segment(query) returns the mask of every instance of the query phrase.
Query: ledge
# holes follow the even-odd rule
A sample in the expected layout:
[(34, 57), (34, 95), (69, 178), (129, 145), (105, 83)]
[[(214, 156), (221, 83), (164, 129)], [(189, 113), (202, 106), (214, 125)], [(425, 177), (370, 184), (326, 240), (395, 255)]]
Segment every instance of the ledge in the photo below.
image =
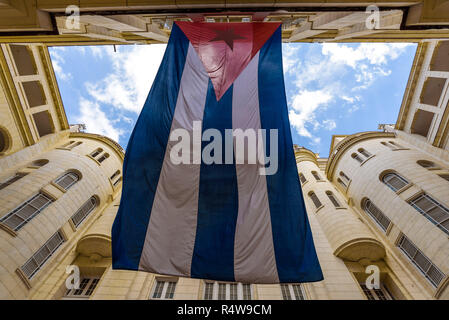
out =
[(372, 155), (363, 161), (360, 165), (361, 166), (362, 166), (368, 161), (374, 157), (376, 156), (374, 154)]
[(6, 225), (0, 222), (0, 229), (2, 229), (8, 233), (12, 236), (15, 237), (17, 236), (17, 232), (12, 229)]
[(437, 288), (437, 289), (434, 294), (434, 296), (437, 300), (449, 285), (449, 277), (447, 274), (446, 276), (442, 281)]
[(398, 195), (409, 189), (413, 186), (415, 185), (412, 183), (410, 183), (400, 189), (396, 191), (396, 195), (397, 193)]
[[(334, 251), (334, 255), (342, 259), (356, 262), (363, 258), (367, 258), (373, 261), (376, 261), (384, 257), (386, 253), (385, 249), (381, 242), (372, 238), (356, 238), (346, 242), (341, 245)], [(358, 255), (363, 252), (364, 253), (363, 257)]]
[(321, 207), (316, 208), (315, 213), (319, 213), (317, 212), (320, 211), (323, 207), (324, 209), (324, 205), (319, 206)]
[(29, 280), (20, 268), (17, 268), (15, 271), (16, 273), (25, 285), (28, 288), (26, 289), (31, 289), (32, 287), (31, 282)]

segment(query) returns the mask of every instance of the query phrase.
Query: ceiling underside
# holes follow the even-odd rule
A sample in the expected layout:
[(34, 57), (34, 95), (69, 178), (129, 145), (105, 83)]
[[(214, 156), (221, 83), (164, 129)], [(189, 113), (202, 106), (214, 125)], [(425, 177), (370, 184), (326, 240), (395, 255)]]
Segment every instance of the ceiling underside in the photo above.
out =
[[(349, 1), (298, 1), (280, 0), (276, 1), (250, 0), (243, 1), (227, 0), (204, 1), (196, 0), (70, 0), (37, 0), (33, 1), (21, 0), (0, 0), (0, 42), (7, 43), (16, 42), (38, 42), (53, 45), (157, 43), (167, 42), (174, 21), (237, 22), (265, 21), (282, 22), (282, 34), (284, 42), (347, 42), (410, 41), (417, 42), (423, 39), (449, 39), (449, 0), (406, 1), (377, 1), (378, 8), (368, 8), (371, 2)], [(79, 20), (74, 20), (77, 14), (79, 9)]]

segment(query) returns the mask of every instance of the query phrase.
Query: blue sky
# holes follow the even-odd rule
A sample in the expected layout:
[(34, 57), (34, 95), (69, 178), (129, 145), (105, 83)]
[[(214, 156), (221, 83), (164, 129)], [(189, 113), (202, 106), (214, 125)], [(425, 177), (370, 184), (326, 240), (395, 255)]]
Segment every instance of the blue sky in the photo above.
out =
[[(284, 72), (293, 142), (319, 153), (321, 157), (327, 157), (332, 134), (350, 134), (363, 131), (377, 130), (378, 123), (395, 123), (416, 49), (416, 45), (398, 43), (394, 44), (376, 43), (351, 44), (347, 43), (301, 44), (283, 44)], [(116, 51), (110, 46), (53, 47), (49, 49), (69, 123), (85, 123), (89, 132), (103, 134), (117, 141), (125, 148), (136, 120), (152, 84), (164, 52), (166, 45), (128, 45), (116, 46)]]

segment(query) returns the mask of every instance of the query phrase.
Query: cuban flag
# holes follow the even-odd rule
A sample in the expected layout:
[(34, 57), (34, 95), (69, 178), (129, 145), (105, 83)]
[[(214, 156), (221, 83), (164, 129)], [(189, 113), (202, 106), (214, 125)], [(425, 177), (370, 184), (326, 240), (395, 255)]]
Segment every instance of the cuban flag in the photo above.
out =
[[(321, 281), (323, 277), (314, 246), (298, 176), (289, 123), (282, 67), (281, 28), (280, 23), (219, 23), (175, 22), (173, 27), (163, 60), (129, 141), (125, 157), (123, 172), (123, 185), (120, 206), (112, 228), (112, 257), (114, 269), (138, 270), (165, 275), (248, 283), (284, 283)], [(257, 132), (255, 145), (247, 140), (242, 158), (233, 132)], [(259, 162), (250, 161), (250, 151), (257, 148)], [(187, 133), (188, 143), (181, 148), (182, 133)], [(181, 151), (184, 161), (174, 160)], [(204, 154), (209, 154), (215, 161), (205, 160)]]

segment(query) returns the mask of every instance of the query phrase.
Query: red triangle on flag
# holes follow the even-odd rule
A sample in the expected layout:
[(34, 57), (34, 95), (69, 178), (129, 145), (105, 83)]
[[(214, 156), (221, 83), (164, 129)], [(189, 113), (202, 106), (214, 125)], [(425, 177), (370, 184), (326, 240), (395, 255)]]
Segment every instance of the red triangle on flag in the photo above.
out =
[(232, 84), (266, 42), (280, 25), (280, 23), (261, 22), (247, 23), (222, 23), (190, 22), (178, 21), (177, 24), (189, 40), (197, 53), (204, 66), (206, 71), (209, 75), (218, 101)]

